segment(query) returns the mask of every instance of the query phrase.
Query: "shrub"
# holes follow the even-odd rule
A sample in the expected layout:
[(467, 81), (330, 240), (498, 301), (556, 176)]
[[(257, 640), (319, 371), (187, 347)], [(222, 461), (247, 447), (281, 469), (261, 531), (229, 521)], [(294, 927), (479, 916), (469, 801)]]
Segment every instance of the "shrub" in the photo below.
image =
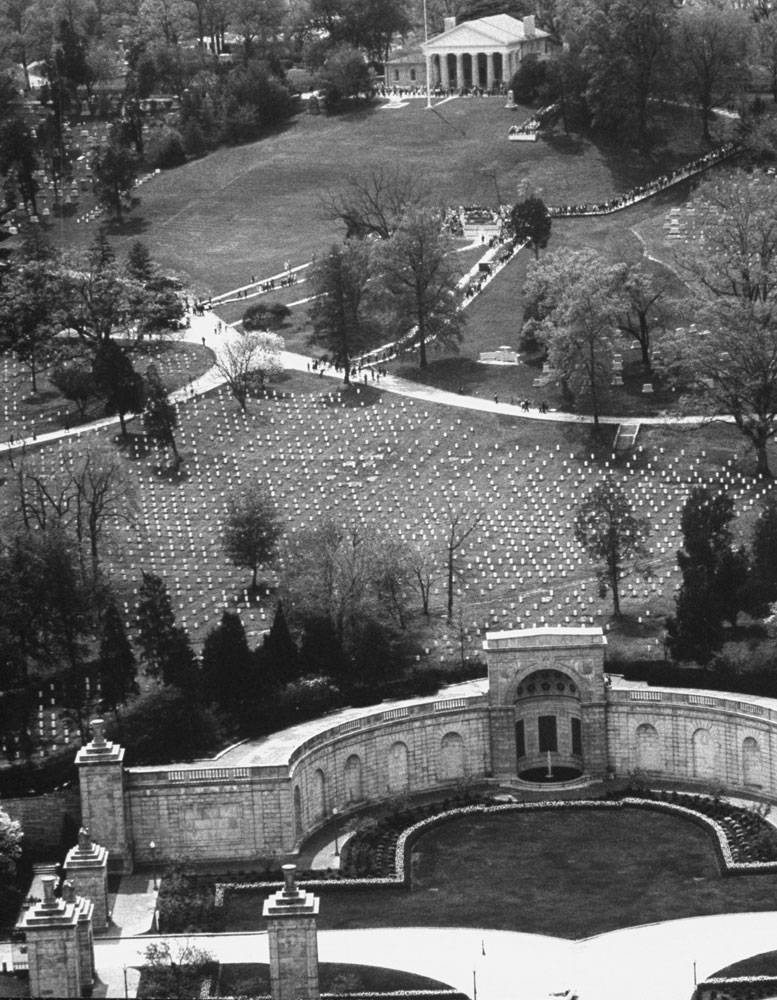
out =
[(183, 138), (180, 132), (168, 126), (162, 126), (153, 130), (145, 146), (145, 156), (148, 166), (153, 169), (168, 169), (183, 165), (186, 161)]
[(288, 306), (279, 302), (271, 303), (259, 302), (253, 304), (246, 309), (243, 316), (243, 328), (247, 331), (262, 331), (276, 329), (280, 327), (291, 312)]
[(218, 932), (223, 930), (224, 910), (215, 906), (215, 893), (211, 882), (198, 876), (183, 861), (169, 865), (163, 874), (158, 903), (160, 934)]

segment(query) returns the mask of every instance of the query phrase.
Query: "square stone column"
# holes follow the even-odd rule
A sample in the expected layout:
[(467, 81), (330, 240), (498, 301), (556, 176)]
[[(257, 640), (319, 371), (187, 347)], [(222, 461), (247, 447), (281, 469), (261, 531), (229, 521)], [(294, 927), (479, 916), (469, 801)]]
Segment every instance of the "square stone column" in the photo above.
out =
[(268, 925), (271, 990), (273, 1000), (320, 1000), (319, 985), (316, 918), (319, 907), (319, 899), (312, 894), (301, 890), (295, 884), (294, 876), (296, 865), (283, 865), (285, 886), (264, 902), (263, 913)]
[(93, 912), (93, 903), (88, 899), (77, 896), (72, 882), (66, 881), (62, 888), (62, 897), (65, 902), (75, 904), (78, 915), (77, 935), (82, 989), (85, 993), (91, 993), (95, 980), (95, 970), (93, 928), (92, 918)]
[(23, 913), (15, 928), (24, 932), (28, 950), (30, 995), (37, 998), (55, 997), (74, 998), (83, 996), (81, 973), (81, 959), (78, 936), (79, 912), (75, 903), (56, 898), (54, 892), (56, 880), (55, 876), (44, 876), (43, 881), (44, 899)]
[(104, 734), (104, 724), (102, 719), (94, 719), (91, 724), (93, 735), (92, 741), (80, 749), (76, 757), (79, 773), (83, 825), (97, 836), (109, 853), (111, 869), (123, 872), (132, 872), (132, 852), (128, 836), (128, 826), (125, 811), (123, 758), (125, 749), (106, 740)]
[(439, 54), (440, 78), (441, 86), (444, 90), (448, 90), (451, 85), (448, 60), (448, 53)]
[(108, 851), (92, 841), (87, 830), (82, 827), (78, 836), (78, 844), (68, 852), (65, 862), (65, 868), (78, 894), (90, 900), (94, 907), (93, 925), (96, 930), (104, 930), (109, 924), (107, 877), (108, 867)]
[(456, 86), (458, 90), (464, 87), (464, 74), (463, 53), (456, 53)]

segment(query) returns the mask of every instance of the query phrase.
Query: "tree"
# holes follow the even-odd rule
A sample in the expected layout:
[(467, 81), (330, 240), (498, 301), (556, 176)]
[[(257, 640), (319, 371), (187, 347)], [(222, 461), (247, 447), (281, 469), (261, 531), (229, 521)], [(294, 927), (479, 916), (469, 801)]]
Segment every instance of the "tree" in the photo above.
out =
[(144, 990), (149, 998), (167, 998), (167, 1000), (182, 1000), (199, 995), (207, 971), (215, 964), (215, 959), (209, 952), (185, 942), (177, 942), (173, 945), (166, 940), (148, 945), (145, 952), (144, 981)]
[(595, 432), (599, 430), (600, 399), (611, 381), (612, 339), (616, 329), (616, 319), (624, 304), (620, 288), (623, 270), (623, 265), (610, 265), (591, 249), (577, 251), (565, 249), (529, 264), (525, 289), (526, 298), (532, 301), (540, 320), (531, 322), (531, 330), (545, 349), (551, 376), (559, 379), (563, 389), (577, 401), (588, 400), (593, 414)]
[(453, 617), (454, 585), (461, 575), (457, 560), (459, 551), (468, 537), (475, 531), (480, 522), (482, 515), (478, 513), (474, 515), (467, 515), (460, 507), (456, 507), (446, 500), (446, 517), (444, 546), (446, 573), (447, 611), (447, 619), (450, 623)]
[(214, 366), (226, 381), (229, 388), (244, 414), (247, 408), (247, 399), (252, 390), (264, 387), (265, 381), (273, 379), (282, 373), (283, 369), (281, 358), (285, 346), (282, 336), (267, 332), (248, 332), (239, 337), (230, 337), (222, 342), (217, 349)]
[(775, 310), (777, 282), (777, 192), (769, 177), (756, 173), (751, 176), (736, 173), (704, 185), (698, 206), (699, 234), (677, 257), (677, 263), (691, 287), (687, 314), (700, 326), (705, 323), (709, 329), (699, 334), (694, 326), (677, 331), (668, 347), (664, 361), (668, 374), (691, 392), (695, 407), (702, 406), (708, 415), (731, 414), (740, 433), (749, 441), (755, 451), (759, 476), (771, 476), (766, 446), (774, 435), (777, 412), (777, 329)]
[(551, 219), (546, 206), (542, 199), (536, 195), (528, 197), (514, 205), (510, 218), (511, 226), (516, 242), (527, 244), (534, 251), (535, 261), (539, 256), (539, 250), (547, 247), (550, 238), (551, 228)]
[(656, 96), (670, 63), (672, 26), (675, 15), (673, 0), (597, 0), (588, 7), (576, 8), (582, 16), (581, 30), (584, 40), (582, 58), (588, 77), (586, 98), (595, 126), (610, 131), (631, 127), (641, 148), (648, 146), (648, 124), (651, 98)]
[(176, 444), (174, 432), (178, 425), (178, 416), (175, 406), (170, 401), (165, 387), (155, 365), (151, 364), (145, 374), (145, 408), (143, 414), (143, 423), (145, 432), (149, 439), (162, 448), (170, 447), (175, 455), (176, 462), (180, 462), (180, 457)]
[(126, 702), (130, 696), (138, 694), (136, 660), (127, 636), (121, 616), (115, 603), (111, 601), (106, 606), (103, 614), (98, 663), (98, 675), (102, 700), (105, 708), (113, 712), (118, 722), (118, 707)]
[(210, 700), (214, 701), (235, 718), (245, 717), (253, 708), (253, 659), (249, 649), (244, 627), (240, 618), (235, 612), (224, 611), (220, 623), (208, 632), (202, 649), (202, 667), (205, 689)]
[(464, 322), (458, 289), (458, 277), (450, 257), (452, 247), (449, 239), (442, 231), (440, 214), (436, 210), (412, 207), (404, 214), (393, 236), (380, 247), (379, 267), (384, 278), (396, 321), (403, 332), (412, 333), (418, 344), (420, 368), (427, 369), (427, 342), (432, 341), (454, 350), (461, 340)]
[(80, 416), (85, 416), (89, 402), (96, 394), (96, 388), (89, 360), (80, 350), (59, 350), (59, 359), (49, 376), (51, 382), (62, 394), (68, 400), (75, 403)]
[(10, 349), (29, 373), (33, 394), (38, 392), (37, 376), (49, 367), (54, 354), (54, 337), (59, 331), (55, 318), (60, 291), (53, 251), (43, 241), (28, 241), (24, 246), (22, 263), (3, 279), (0, 289), (0, 347)]
[(418, 177), (418, 173), (399, 165), (379, 164), (363, 174), (351, 175), (342, 189), (325, 192), (321, 200), (325, 220), (340, 221), (346, 226), (346, 238), (354, 237), (362, 239), (372, 234), (386, 241), (392, 236), (406, 211), (412, 207), (420, 207), (430, 199), (431, 191), (426, 181)]
[(371, 97), (374, 89), (374, 81), (369, 67), (362, 53), (349, 45), (343, 44), (332, 50), (326, 59), (318, 75), (319, 86), (325, 92), (328, 105), (334, 106), (348, 99), (356, 98), (360, 96)]
[(113, 340), (105, 340), (98, 343), (92, 363), (92, 374), (96, 393), (105, 401), (107, 412), (118, 413), (122, 436), (126, 436), (127, 431), (126, 422), (126, 414), (143, 412), (145, 385), (142, 375), (136, 372), (128, 354)]
[(77, 540), (82, 549), (88, 548), (94, 571), (98, 568), (100, 557), (100, 547), (109, 526), (118, 522), (133, 524), (135, 518), (136, 500), (133, 487), (125, 475), (121, 459), (113, 452), (99, 442), (88, 441), (84, 447), (69, 453), (69, 477), (72, 484), (73, 510), (72, 522)]
[(100, 205), (105, 208), (109, 215), (121, 222), (125, 212), (130, 210), (139, 201), (133, 194), (139, 172), (139, 162), (136, 154), (128, 145), (112, 140), (106, 145), (100, 147), (94, 155), (91, 162), (95, 194)]
[(753, 589), (758, 598), (762, 611), (777, 601), (777, 494), (770, 492), (763, 501), (759, 517), (753, 526), (751, 538), (752, 569)]
[(748, 40), (752, 30), (749, 14), (745, 10), (729, 9), (711, 4), (700, 6), (684, 6), (678, 9), (675, 30), (676, 64), (682, 88), (695, 102), (701, 115), (703, 140), (711, 141), (709, 125), (714, 107), (718, 104), (733, 100), (746, 86), (748, 75)]
[(12, 819), (4, 810), (0, 809), (0, 913), (7, 914), (12, 899), (18, 903), (15, 885), (16, 879), (16, 866), (22, 852), (21, 842), (23, 835), (20, 822)]
[(38, 183), (34, 174), (37, 168), (37, 150), (35, 141), (28, 126), (20, 116), (15, 115), (3, 123), (0, 123), (0, 175), (12, 175), (24, 204), (33, 214), (37, 215), (37, 199)]
[(380, 328), (375, 318), (375, 285), (371, 285), (371, 262), (369, 245), (359, 240), (351, 240), (340, 246), (334, 244), (327, 255), (315, 264), (311, 278), (316, 296), (310, 314), (313, 330), (308, 339), (309, 345), (325, 349), (329, 358), (344, 371), (344, 383), (349, 384), (353, 358), (379, 341)]
[(729, 526), (734, 516), (734, 506), (731, 497), (725, 492), (713, 494), (707, 486), (696, 486), (691, 491), (681, 513), (681, 529), (683, 536), (683, 548), (676, 554), (683, 579), (676, 601), (675, 615), (667, 619), (668, 648), (675, 660), (692, 660), (704, 665), (724, 643), (723, 621), (728, 619), (733, 624), (742, 605), (742, 595), (749, 568), (745, 551), (732, 548), (732, 534)]
[(625, 311), (618, 323), (619, 330), (639, 343), (643, 365), (648, 372), (651, 368), (651, 342), (653, 330), (656, 325), (663, 325), (663, 316), (661, 310), (661, 300), (665, 297), (668, 285), (663, 277), (648, 269), (641, 259), (638, 264), (627, 264), (622, 276), (622, 290), (624, 298)]
[(268, 673), (272, 679), (281, 685), (295, 681), (299, 678), (299, 655), (297, 647), (290, 633), (283, 609), (283, 602), (279, 599), (271, 627), (264, 637), (262, 647), (262, 657)]
[(169, 593), (165, 582), (157, 575), (142, 571), (142, 581), (139, 589), (136, 616), (139, 642), (148, 674), (155, 677), (161, 676), (166, 654), (175, 625), (175, 618)]
[(275, 557), (283, 528), (275, 505), (264, 488), (257, 484), (239, 495), (234, 495), (228, 499), (226, 519), (222, 531), (222, 542), (226, 556), (234, 565), (252, 570), (251, 590), (256, 590), (258, 569), (271, 563)]
[(584, 547), (588, 555), (598, 566), (598, 576), (602, 593), (612, 592), (614, 616), (620, 617), (620, 582), (632, 572), (634, 560), (646, 555), (645, 542), (649, 533), (649, 526), (646, 520), (634, 516), (631, 505), (621, 486), (610, 477), (595, 485), (589, 493), (577, 507), (574, 520), (574, 532), (576, 540)]

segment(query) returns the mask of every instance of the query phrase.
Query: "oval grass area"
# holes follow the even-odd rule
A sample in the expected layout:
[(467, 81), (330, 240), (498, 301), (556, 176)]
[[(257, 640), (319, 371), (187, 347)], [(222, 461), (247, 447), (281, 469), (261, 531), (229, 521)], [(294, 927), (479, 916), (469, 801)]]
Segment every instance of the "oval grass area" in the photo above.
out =
[[(463, 926), (532, 932), (576, 939), (622, 927), (692, 916), (777, 909), (777, 875), (722, 876), (711, 840), (705, 832), (687, 821), (647, 810), (625, 808), (617, 811), (565, 810), (530, 813), (476, 814), (453, 819), (420, 836), (413, 845), (412, 890), (337, 890), (321, 892), (319, 929), (401, 926)], [(228, 930), (262, 929), (261, 902), (265, 894), (260, 891), (226, 893)]]

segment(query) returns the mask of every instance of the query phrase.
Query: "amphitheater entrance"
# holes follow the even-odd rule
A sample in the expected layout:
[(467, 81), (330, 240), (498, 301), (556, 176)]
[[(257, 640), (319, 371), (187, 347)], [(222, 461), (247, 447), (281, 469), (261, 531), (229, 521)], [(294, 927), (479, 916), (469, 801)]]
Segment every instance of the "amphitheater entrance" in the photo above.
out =
[(580, 692), (574, 680), (563, 672), (551, 669), (537, 671), (525, 677), (516, 689), (515, 719), (516, 771), (521, 780), (540, 782), (561, 782), (575, 779), (583, 773), (583, 760)]

